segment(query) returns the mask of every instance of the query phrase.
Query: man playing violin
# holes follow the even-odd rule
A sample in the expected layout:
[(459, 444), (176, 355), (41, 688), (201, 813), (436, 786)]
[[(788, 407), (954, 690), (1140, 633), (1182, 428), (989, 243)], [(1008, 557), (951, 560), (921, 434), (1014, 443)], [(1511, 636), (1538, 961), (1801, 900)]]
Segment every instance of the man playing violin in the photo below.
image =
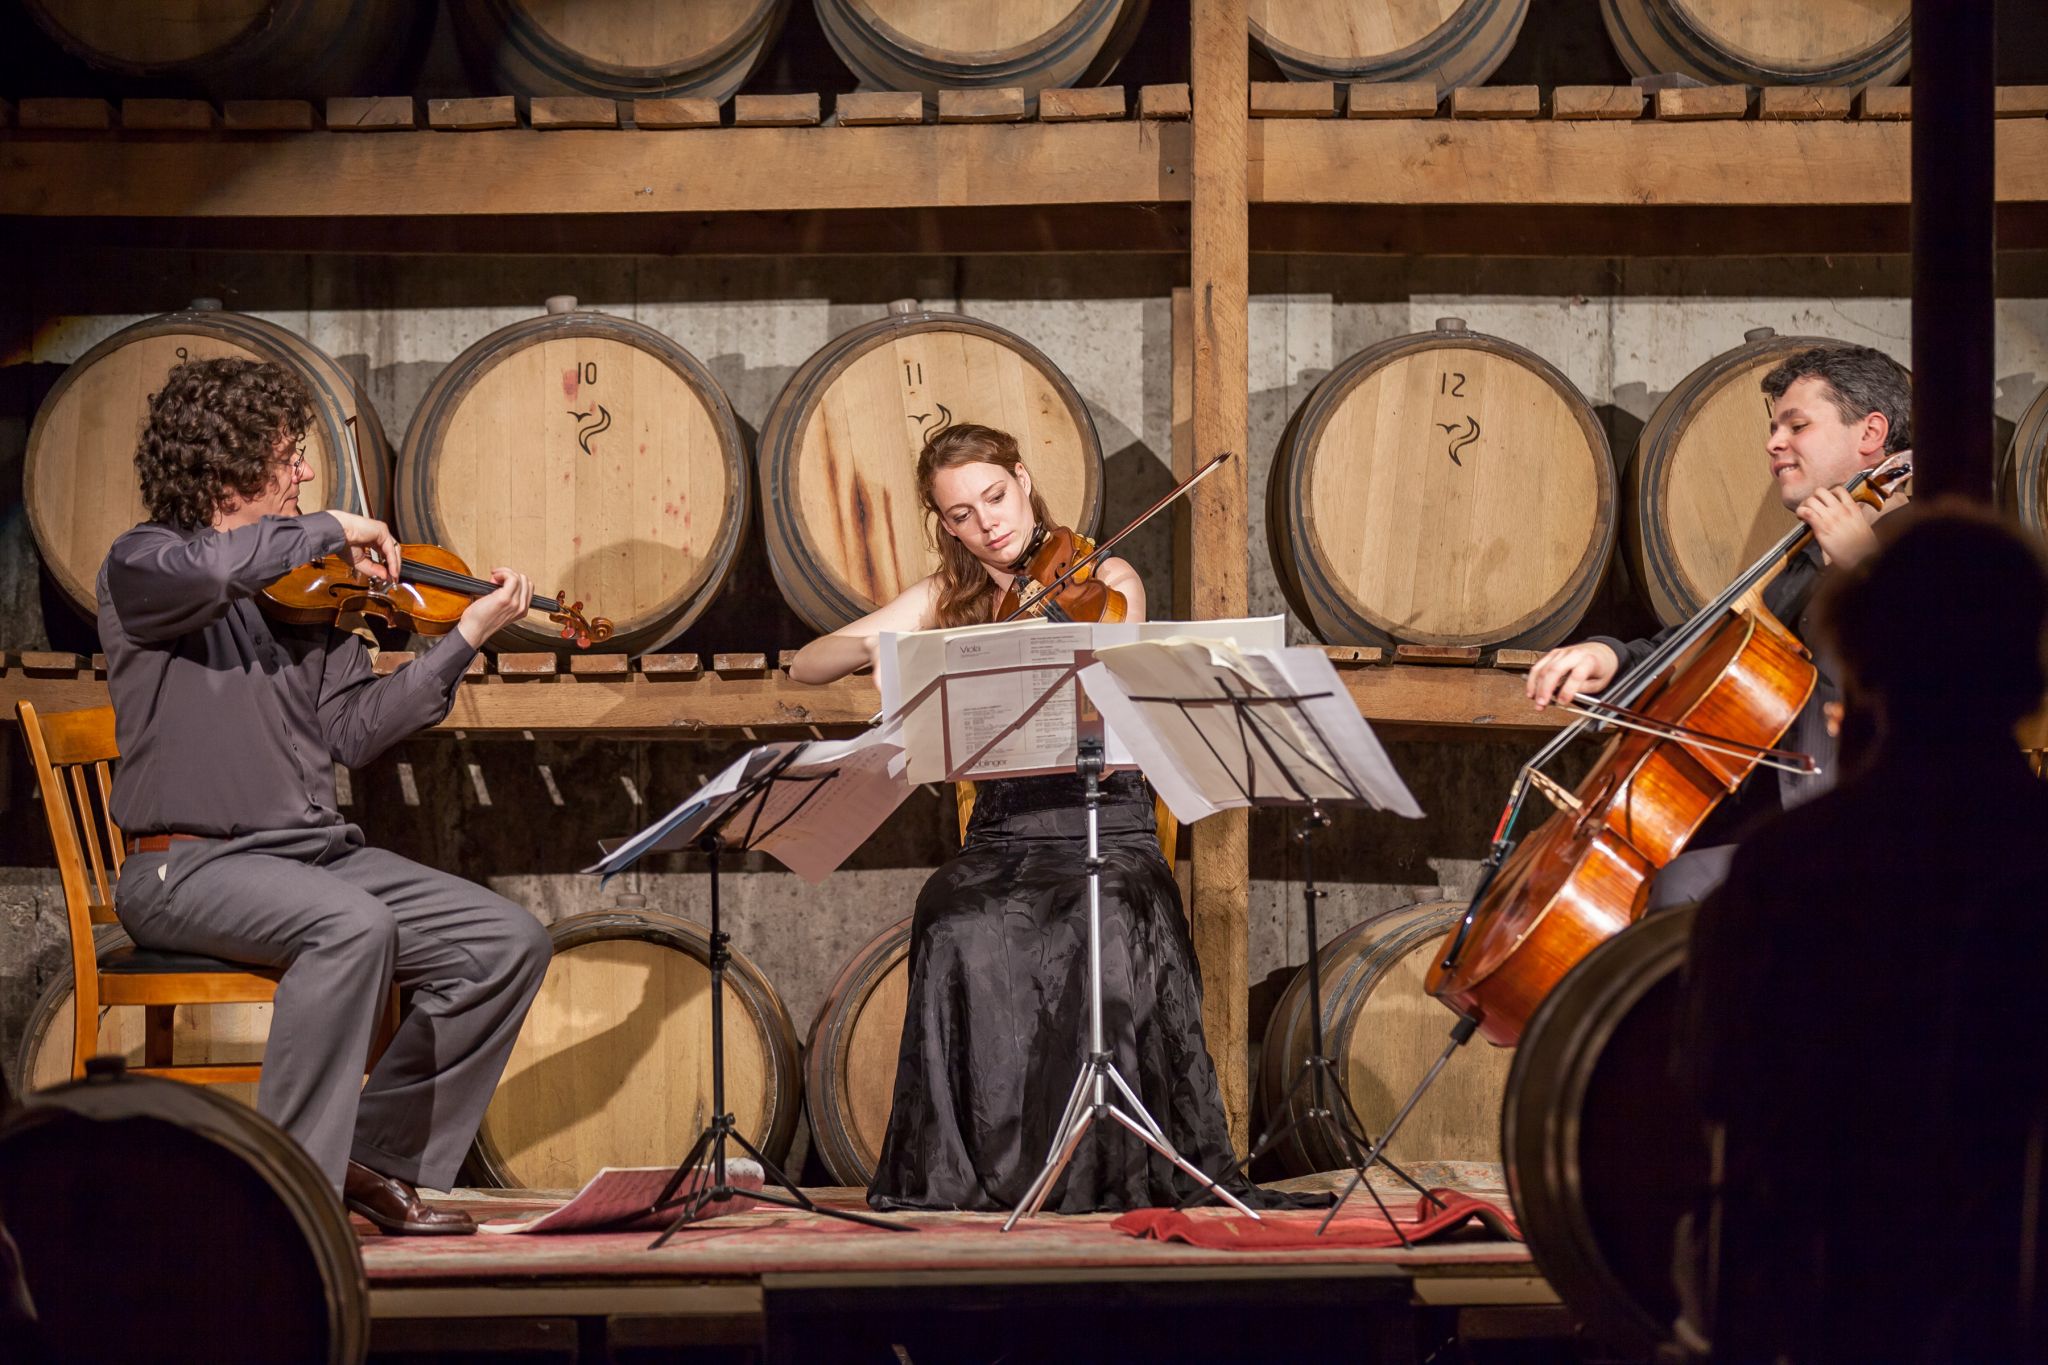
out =
[[(343, 552), (371, 577), (393, 578), (401, 552), (384, 523), (338, 509), (302, 514), (298, 489), (312, 477), (302, 453), (313, 407), (301, 383), (276, 364), (220, 358), (178, 364), (153, 398), (135, 459), (150, 519), (117, 538), (98, 576), (99, 627), (121, 755), (110, 806), (129, 843), (116, 894), (116, 913), (137, 944), (280, 969), (257, 1106), (303, 1146), (355, 1210), (388, 1233), (471, 1233), (468, 1215), (424, 1203), (413, 1186), (452, 1184), (552, 954), (548, 935), (524, 909), (465, 880), (370, 847), (336, 807), (333, 764), (359, 767), (447, 714), (466, 664), (486, 638), (524, 613), (531, 593), (525, 576), (503, 568), (448, 635), (398, 672), (377, 678), (361, 638), (337, 626), (275, 623), (258, 609), (257, 594), (293, 566)], [(364, 1066), (393, 982), (410, 991), (410, 1005), (365, 1083)]]
[[(1760, 384), (1770, 406), (1770, 425), (1764, 451), (1778, 498), (1814, 532), (1811, 543), (1785, 567), (1763, 592), (1764, 606), (1802, 640), (1807, 634), (1806, 614), (1826, 566), (1857, 564), (1877, 548), (1871, 524), (1880, 513), (1849, 495), (1842, 487), (1859, 472), (1871, 471), (1911, 446), (1911, 376), (1893, 358), (1871, 347), (1840, 345), (1812, 348), (1791, 356), (1767, 374)], [(1736, 795), (1719, 805), (1694, 837), (1691, 848), (1661, 870), (1650, 890), (1651, 909), (1693, 903), (1724, 879), (1735, 841), (1752, 823), (1813, 797), (1832, 787), (1836, 742), (1827, 730), (1826, 707), (1840, 695), (1825, 671), (1782, 745), (1814, 756), (1822, 771), (1814, 775), (1779, 773), (1747, 781)], [(1598, 693), (1650, 655), (1671, 631), (1628, 642), (1603, 636), (1548, 651), (1530, 670), (1525, 691), (1538, 708)]]

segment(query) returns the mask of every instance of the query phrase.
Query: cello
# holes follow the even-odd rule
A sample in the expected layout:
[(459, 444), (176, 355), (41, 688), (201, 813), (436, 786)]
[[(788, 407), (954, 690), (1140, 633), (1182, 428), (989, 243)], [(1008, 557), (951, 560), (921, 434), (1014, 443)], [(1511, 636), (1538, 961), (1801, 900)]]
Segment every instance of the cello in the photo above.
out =
[[(1499, 822), (1469, 909), (1426, 978), (1426, 989), (1498, 1046), (1513, 1046), (1544, 996), (1592, 949), (1642, 916), (1655, 873), (1681, 852), (1712, 810), (1759, 765), (1815, 774), (1813, 759), (1775, 748), (1813, 693), (1818, 674), (1809, 652), (1761, 602), (1762, 589), (1810, 540), (1812, 531), (1797, 527), (1599, 697), (1578, 697), (1571, 705), (1587, 713), (1560, 732), (1522, 768)], [(1618, 729), (1585, 778), (1571, 791), (1544, 775), (1541, 768), (1590, 727)], [(1911, 476), (1903, 453), (1845, 485), (1858, 501), (1878, 506)], [(1541, 791), (1558, 809), (1518, 846), (1512, 831), (1531, 789)]]

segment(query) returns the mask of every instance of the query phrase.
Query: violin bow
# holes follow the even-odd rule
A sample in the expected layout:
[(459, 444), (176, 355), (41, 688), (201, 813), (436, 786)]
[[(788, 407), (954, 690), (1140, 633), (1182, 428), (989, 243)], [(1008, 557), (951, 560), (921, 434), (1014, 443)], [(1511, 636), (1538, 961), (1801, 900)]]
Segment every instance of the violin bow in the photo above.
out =
[(1111, 537), (1097, 543), (1089, 553), (1079, 558), (1062, 574), (1027, 597), (1020, 595), (1019, 605), (998, 624), (1006, 624), (1025, 615), (1063, 586), (1079, 572), (1104, 556), (1114, 546), (1159, 512), (1193, 489), (1195, 485), (1232, 457), (1232, 452), (1223, 451), (1161, 498)]

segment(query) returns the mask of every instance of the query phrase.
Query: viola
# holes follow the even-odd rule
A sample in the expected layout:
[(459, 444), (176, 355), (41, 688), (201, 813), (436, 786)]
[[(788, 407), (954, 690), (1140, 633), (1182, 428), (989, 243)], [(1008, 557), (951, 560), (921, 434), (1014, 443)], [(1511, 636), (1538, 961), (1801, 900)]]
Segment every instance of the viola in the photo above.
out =
[[(1468, 913), (1429, 972), (1425, 987), (1499, 1046), (1513, 1046), (1548, 992), (1591, 950), (1641, 917), (1655, 873), (1682, 851), (1711, 811), (1760, 765), (1816, 772), (1810, 757), (1774, 749), (1809, 699), (1819, 675), (1808, 651), (1761, 603), (1761, 589), (1812, 537), (1803, 525), (1776, 546), (1602, 696), (1573, 703), (1589, 715), (1560, 732), (1523, 768), (1499, 824)], [(1619, 730), (1577, 788), (1568, 791), (1541, 773), (1542, 766), (1594, 723)], [(1911, 475), (1902, 460), (1850, 482), (1858, 501), (1879, 503)], [(1558, 809), (1524, 842), (1516, 844), (1512, 829), (1530, 790), (1541, 790)]]
[(1232, 456), (1227, 450), (1216, 456), (1107, 540), (1096, 543), (1066, 527), (1039, 528), (1025, 564), (999, 599), (993, 620), (999, 624), (1030, 617), (1060, 622), (1120, 622), (1126, 619), (1129, 604), (1122, 594), (1096, 579), (1093, 570), (1114, 546), (1190, 490)]
[[(1122, 622), (1128, 615), (1128, 600), (1093, 574), (1092, 563), (1076, 569), (1077, 561), (1094, 560), (1095, 542), (1062, 525), (1050, 529), (1040, 528), (1024, 569), (1005, 591), (996, 609), (996, 620), (1008, 620), (1024, 616), (1037, 617), (1056, 622)], [(1054, 585), (1026, 604), (1019, 585)]]
[[(296, 624), (328, 624), (345, 614), (373, 615), (396, 627), (433, 637), (451, 631), (472, 601), (497, 590), (497, 584), (474, 576), (459, 557), (438, 545), (400, 545), (399, 581), (395, 584), (362, 571), (346, 554), (333, 554), (295, 568), (266, 587), (258, 598), (260, 608), (276, 619)], [(559, 627), (561, 635), (585, 649), (612, 636), (614, 624), (604, 617), (585, 617), (581, 601), (570, 603), (564, 591), (551, 598), (531, 596), (529, 609), (544, 613)]]

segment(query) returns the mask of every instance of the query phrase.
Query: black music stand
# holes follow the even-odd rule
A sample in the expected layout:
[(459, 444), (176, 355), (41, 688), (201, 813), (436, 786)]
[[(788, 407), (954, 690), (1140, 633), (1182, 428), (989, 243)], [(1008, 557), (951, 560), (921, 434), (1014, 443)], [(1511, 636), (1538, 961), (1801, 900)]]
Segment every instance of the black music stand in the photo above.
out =
[[(1038, 1213), (1091, 1127), (1099, 1120), (1117, 1124), (1226, 1203), (1257, 1220), (1258, 1213), (1179, 1153), (1117, 1066), (1104, 1040), (1101, 947), (1099, 812), (1106, 753), (1103, 721), (1087, 704), (1077, 674), (1093, 661), (1093, 649), (1082, 647), (1060, 663), (1038, 657), (1023, 663), (945, 667), (894, 712), (902, 718), (936, 697), (939, 709), (936, 746), (945, 781), (972, 780), (983, 761), (1067, 693), (1074, 707), (1075, 769), (1083, 780), (1088, 832), (1086, 864), (1088, 870), (1089, 1046), (1042, 1168), (1002, 1226), (1007, 1233), (1024, 1217)], [(970, 689), (974, 680), (1019, 674), (1051, 680), (1033, 684), (1037, 694), (963, 757), (954, 752), (955, 708), (973, 709), (973, 700), (953, 693)], [(962, 723), (963, 750), (972, 726)], [(1041, 772), (1058, 770), (1037, 766), (1019, 771)], [(1033, 625), (1019, 628), (1038, 632), (1048, 627)], [(1066, 629), (1085, 628), (1081, 623), (1066, 623)]]
[[(836, 773), (790, 775), (786, 772), (808, 746), (798, 743), (690, 820), (695, 846), (707, 856), (710, 879), (710, 948), (713, 1115), (662, 1189), (646, 1207), (613, 1220), (605, 1226), (627, 1226), (676, 1209), (674, 1220), (648, 1247), (657, 1250), (712, 1203), (732, 1199), (754, 1200), (891, 1231), (916, 1231), (912, 1226), (815, 1203), (763, 1152), (739, 1130), (725, 1100), (723, 994), (729, 939), (722, 929), (720, 910), (720, 862), (725, 851), (749, 852), (796, 816)], [(727, 1143), (736, 1143), (763, 1168), (763, 1188), (743, 1190), (728, 1183)], [(761, 820), (776, 783), (810, 784), (796, 804), (764, 828)], [(700, 1188), (682, 1196), (677, 1194), (707, 1156), (709, 1168)], [(745, 829), (736, 839), (727, 837), (729, 828), (743, 811), (749, 815)], [(673, 851), (658, 843), (647, 851)], [(768, 1190), (770, 1180), (787, 1194)]]
[[(1305, 704), (1332, 696), (1326, 692), (1257, 695), (1234, 691), (1219, 677), (1218, 695), (1186, 697), (1125, 695), (1130, 702), (1178, 713), (1227, 775), (1244, 806), (1303, 808), (1292, 837), (1301, 846), (1312, 1050), (1286, 1092), (1268, 1114), (1260, 1138), (1233, 1169), (1247, 1180), (1253, 1163), (1298, 1130), (1319, 1125), (1332, 1135), (1354, 1173), (1353, 1188), (1376, 1160), (1439, 1208), (1443, 1202), (1384, 1154), (1384, 1138), (1376, 1144), (1365, 1127), (1326, 1049), (1320, 980), (1320, 943), (1315, 904), (1328, 894), (1315, 886), (1311, 839), (1332, 822), (1324, 806), (1375, 806), (1357, 775), (1349, 771)], [(1226, 707), (1233, 712), (1235, 748), (1220, 746), (1196, 720), (1196, 711)], [(1310, 752), (1269, 718), (1274, 709), (1284, 709), (1309, 732), (1321, 754)], [(1284, 791), (1261, 791), (1259, 757), (1278, 772)], [(1367, 1189), (1405, 1247), (1408, 1239), (1368, 1181)], [(1339, 796), (1314, 796), (1310, 787), (1335, 788)], [(1306, 1089), (1309, 1107), (1297, 1113), (1294, 1106)]]

